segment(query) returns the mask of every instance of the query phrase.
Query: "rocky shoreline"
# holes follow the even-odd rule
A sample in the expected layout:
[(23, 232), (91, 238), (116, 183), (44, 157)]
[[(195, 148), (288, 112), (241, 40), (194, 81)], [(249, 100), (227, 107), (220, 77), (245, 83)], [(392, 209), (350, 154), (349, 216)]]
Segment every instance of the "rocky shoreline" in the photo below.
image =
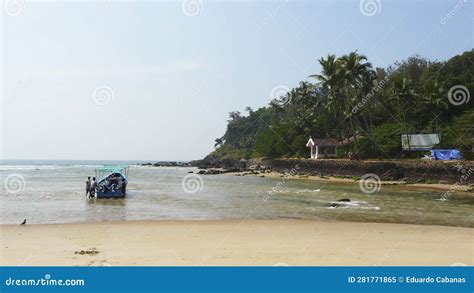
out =
[(171, 161), (167, 162), (163, 161), (165, 162), (157, 162), (153, 163), (149, 162), (150, 163), (145, 163), (137, 164), (140, 166), (160, 167), (193, 167), (193, 166), (192, 162), (183, 162)]
[(187, 162), (179, 162), (175, 161), (167, 162), (143, 163), (138, 165), (154, 167), (196, 167), (200, 170), (195, 172), (200, 175), (215, 175), (229, 173), (234, 173), (238, 176), (254, 175), (265, 177), (267, 173), (276, 173), (284, 176), (304, 178), (309, 176), (323, 179), (332, 178), (358, 180), (363, 176), (369, 174), (374, 174), (379, 177), (381, 181), (386, 182), (405, 184), (441, 184), (450, 185), (454, 184), (468, 186), (469, 190), (474, 191), (474, 161), (443, 161), (413, 160), (383, 161), (369, 160), (365, 161), (357, 160), (331, 159), (322, 160), (300, 159), (280, 159), (264, 158), (236, 161), (222, 161), (207, 157), (205, 159)]
[(259, 175), (264, 176), (265, 173), (275, 172), (283, 175), (302, 176), (310, 176), (344, 178), (358, 180), (363, 176), (367, 174), (375, 174), (383, 181), (399, 181), (405, 183), (423, 183), (446, 184), (474, 185), (474, 162), (470, 161), (435, 161), (413, 160), (385, 161), (366, 161), (333, 159), (323, 160), (299, 159), (282, 159), (260, 158), (262, 159), (242, 160), (234, 164), (227, 162), (222, 162), (207, 159), (190, 162), (191, 165), (199, 168), (198, 174), (207, 175), (213, 175), (227, 173), (236, 173), (242, 175)]

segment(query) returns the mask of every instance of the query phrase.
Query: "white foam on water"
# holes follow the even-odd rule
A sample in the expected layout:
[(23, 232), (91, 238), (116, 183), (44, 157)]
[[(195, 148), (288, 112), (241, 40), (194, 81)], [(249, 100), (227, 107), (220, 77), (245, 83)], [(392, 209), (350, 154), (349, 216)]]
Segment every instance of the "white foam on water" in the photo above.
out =
[(0, 171), (17, 171), (46, 170), (54, 170), (67, 169), (88, 168), (98, 168), (102, 166), (103, 165), (0, 165)]
[(348, 202), (342, 201), (330, 201), (329, 204), (334, 205), (334, 204), (338, 206), (334, 207), (334, 206), (327, 207), (328, 209), (343, 208), (352, 208), (364, 210), (380, 210), (380, 207), (370, 205), (368, 202), (364, 201), (352, 201)]
[(300, 189), (294, 192), (297, 194), (304, 193), (309, 193), (320, 192), (321, 190), (322, 189), (317, 189), (313, 190), (309, 189)]

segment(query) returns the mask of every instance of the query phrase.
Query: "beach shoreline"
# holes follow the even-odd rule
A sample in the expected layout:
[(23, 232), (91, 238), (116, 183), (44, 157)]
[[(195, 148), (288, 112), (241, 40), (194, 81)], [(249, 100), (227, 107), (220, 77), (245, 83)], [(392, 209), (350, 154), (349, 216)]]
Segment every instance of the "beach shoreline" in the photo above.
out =
[[(470, 187), (467, 185), (460, 185), (454, 186), (454, 184), (428, 183), (408, 183), (405, 181), (386, 181), (383, 180), (379, 182), (382, 185), (394, 185), (406, 187), (408, 189), (442, 190), (462, 193), (467, 196), (473, 196), (474, 198), (474, 193), (470, 192)], [(317, 181), (334, 183), (355, 184), (359, 184), (359, 180), (348, 178), (344, 178), (328, 176), (299, 175), (291, 175), (273, 171), (269, 172), (260, 174), (246, 174), (245, 176), (249, 175), (254, 176), (262, 176), (275, 179), (284, 178), (290, 180), (312, 180)], [(241, 176), (247, 172), (235, 172), (233, 173), (225, 173), (230, 175)]]
[(335, 266), (339, 265), (376, 266), (406, 266), (433, 265), (446, 266), (462, 264), (474, 265), (472, 246), (474, 228), (467, 228), (440, 226), (427, 226), (404, 224), (343, 222), (298, 220), (244, 220), (172, 220), (150, 221), (97, 222), (68, 224), (0, 225), (0, 263), (4, 266), (37, 266), (46, 265), (69, 266), (216, 266), (271, 266), (278, 265), (301, 266)]
[(474, 192), (474, 176), (470, 176), (474, 170), (474, 165), (472, 161), (440, 161), (418, 160), (364, 160), (330, 159), (319, 160), (298, 158), (284, 159), (258, 158), (235, 162), (222, 162), (217, 159), (206, 158), (202, 160), (190, 162), (192, 165), (198, 168), (197, 174), (204, 175), (231, 174), (238, 176), (255, 175), (262, 177), (271, 177), (275, 178), (282, 177), (286, 179), (303, 179), (342, 183), (357, 183), (364, 176), (376, 177), (381, 185), (394, 185), (405, 186), (409, 188), (423, 188), (433, 190), (443, 190), (450, 193), (461, 192)]

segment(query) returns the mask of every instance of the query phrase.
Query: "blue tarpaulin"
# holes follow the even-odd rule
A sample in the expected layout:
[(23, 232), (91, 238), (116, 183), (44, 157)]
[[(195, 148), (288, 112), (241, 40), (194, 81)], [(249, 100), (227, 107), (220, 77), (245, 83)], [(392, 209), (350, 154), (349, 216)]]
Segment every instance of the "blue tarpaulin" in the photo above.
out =
[(460, 151), (456, 149), (435, 149), (431, 151), (433, 157), (437, 160), (458, 160), (462, 159), (462, 155)]

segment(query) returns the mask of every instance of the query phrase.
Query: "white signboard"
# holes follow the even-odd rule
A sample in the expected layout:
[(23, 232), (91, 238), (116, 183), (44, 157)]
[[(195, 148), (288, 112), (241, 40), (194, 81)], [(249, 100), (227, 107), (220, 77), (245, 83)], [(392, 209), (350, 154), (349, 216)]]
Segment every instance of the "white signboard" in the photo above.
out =
[(438, 134), (404, 134), (401, 136), (402, 142), (402, 149), (405, 150), (428, 150), (432, 149), (435, 145), (440, 143), (440, 135)]

